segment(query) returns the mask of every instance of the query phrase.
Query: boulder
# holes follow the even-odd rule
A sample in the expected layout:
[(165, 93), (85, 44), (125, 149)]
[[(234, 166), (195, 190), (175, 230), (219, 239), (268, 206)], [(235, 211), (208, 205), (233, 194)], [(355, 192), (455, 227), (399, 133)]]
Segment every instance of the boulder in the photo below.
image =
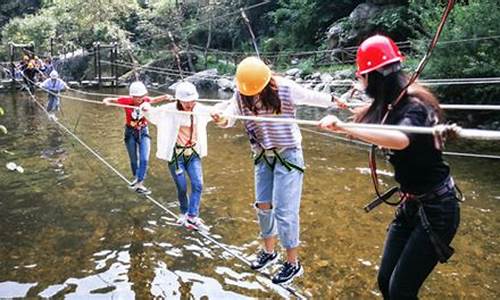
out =
[(368, 20), (380, 11), (380, 7), (372, 3), (362, 3), (355, 8), (348, 17), (337, 21), (330, 26), (327, 32), (327, 42), (330, 49), (339, 48), (343, 47), (347, 45), (357, 44), (358, 40), (364, 37), (365, 33), (371, 29), (366, 26)]
[(328, 73), (323, 73), (322, 75), (321, 73), (320, 79), (321, 77), (321, 82), (324, 83), (328, 83), (332, 81), (334, 79), (333, 76)]
[(284, 73), (288, 76), (295, 77), (296, 77), (301, 75), (303, 71), (301, 69), (297, 68), (293, 68), (288, 70)]
[(201, 71), (190, 76), (185, 78), (185, 80), (190, 82), (194, 84), (196, 86), (201, 88), (214, 89), (218, 88), (216, 80), (218, 79), (218, 73), (217, 69), (206, 69), (208, 70)]
[(222, 91), (233, 91), (235, 90), (235, 86), (234, 81), (232, 81), (226, 78), (219, 78), (217, 81), (218, 89)]
[(353, 73), (351, 70), (347, 69), (346, 70), (342, 70), (334, 72), (333, 77), (334, 80), (347, 79), (348, 79), (352, 78), (353, 74)]

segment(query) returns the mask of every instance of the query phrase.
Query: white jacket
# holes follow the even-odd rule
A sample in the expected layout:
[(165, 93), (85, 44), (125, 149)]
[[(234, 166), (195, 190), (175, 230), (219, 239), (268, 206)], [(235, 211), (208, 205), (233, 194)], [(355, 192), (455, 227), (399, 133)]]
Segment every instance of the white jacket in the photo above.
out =
[[(148, 121), (157, 126), (157, 150), (156, 154), (157, 158), (164, 160), (171, 161), (180, 126), (190, 123), (190, 116), (186, 114), (178, 114), (172, 111), (177, 111), (176, 103), (170, 103), (157, 107), (153, 107), (144, 113)], [(214, 111), (214, 107), (209, 107), (199, 103), (197, 103), (192, 111), (195, 113), (203, 113), (208, 115), (194, 115), (194, 121), (197, 137), (197, 141), (194, 148), (197, 153), (202, 157), (206, 156), (208, 152), (207, 141), (207, 132), (206, 127), (211, 118), (208, 114)]]

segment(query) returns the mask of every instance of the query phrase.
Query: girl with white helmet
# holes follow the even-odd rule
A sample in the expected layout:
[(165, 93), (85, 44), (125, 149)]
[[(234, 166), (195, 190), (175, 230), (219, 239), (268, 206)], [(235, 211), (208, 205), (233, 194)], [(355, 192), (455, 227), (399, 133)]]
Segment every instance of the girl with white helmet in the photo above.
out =
[(60, 92), (67, 88), (67, 84), (63, 80), (59, 78), (59, 74), (55, 69), (48, 75), (51, 77), (40, 83), (40, 87), (47, 91), (48, 91), (48, 97), (47, 112), (51, 113), (52, 118), (53, 114), (60, 109)]
[[(148, 120), (158, 127), (157, 158), (168, 161), (168, 166), (173, 180), (176, 185), (181, 214), (177, 222), (180, 225), (184, 225), (189, 228), (206, 231), (208, 229), (199, 217), (199, 213), (203, 183), (202, 163), (201, 158), (207, 155), (207, 134), (206, 127), (211, 118), (209, 114), (213, 109), (197, 102), (199, 95), (195, 86), (189, 82), (182, 82), (177, 85), (175, 94), (176, 102), (163, 105), (159, 107), (152, 107), (146, 103), (142, 107)], [(188, 176), (191, 184), (191, 194), (187, 195), (187, 180)], [(190, 115), (174, 113), (176, 111), (194, 112)]]
[(129, 88), (129, 96), (125, 96), (117, 98), (106, 98), (102, 101), (107, 105), (112, 103), (138, 107), (135, 109), (129, 108), (125, 108), (125, 126), (124, 141), (129, 155), (132, 173), (134, 178), (129, 187), (138, 193), (147, 195), (152, 192), (144, 186), (144, 181), (148, 166), (151, 139), (150, 139), (147, 121), (139, 107), (142, 103), (157, 103), (163, 101), (170, 100), (170, 96), (164, 95), (153, 98), (147, 97), (148, 92), (145, 85), (141, 81), (136, 81), (131, 84)]

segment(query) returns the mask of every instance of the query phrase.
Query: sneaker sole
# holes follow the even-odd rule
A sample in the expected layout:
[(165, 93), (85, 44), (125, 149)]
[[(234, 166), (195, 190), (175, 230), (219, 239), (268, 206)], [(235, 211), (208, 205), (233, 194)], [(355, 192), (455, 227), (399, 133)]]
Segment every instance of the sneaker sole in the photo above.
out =
[(294, 279), (303, 275), (304, 274), (304, 270), (302, 266), (300, 270), (300, 271), (289, 279), (283, 282), (277, 283), (272, 282), (275, 284), (287, 285), (292, 283)]
[(261, 270), (275, 263), (280, 259), (280, 255), (278, 253), (277, 256), (273, 259), (269, 261), (265, 264), (262, 266), (258, 268), (252, 268), (251, 266), (251, 269), (256, 271)]

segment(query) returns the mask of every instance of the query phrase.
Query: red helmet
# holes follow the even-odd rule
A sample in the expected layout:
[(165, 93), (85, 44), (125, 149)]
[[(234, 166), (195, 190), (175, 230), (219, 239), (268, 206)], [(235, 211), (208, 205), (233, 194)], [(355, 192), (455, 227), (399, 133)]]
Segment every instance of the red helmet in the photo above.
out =
[(380, 35), (375, 35), (362, 42), (358, 49), (356, 58), (357, 68), (356, 75), (362, 75), (368, 73), (391, 63), (403, 61), (404, 57), (393, 40), (388, 37)]

